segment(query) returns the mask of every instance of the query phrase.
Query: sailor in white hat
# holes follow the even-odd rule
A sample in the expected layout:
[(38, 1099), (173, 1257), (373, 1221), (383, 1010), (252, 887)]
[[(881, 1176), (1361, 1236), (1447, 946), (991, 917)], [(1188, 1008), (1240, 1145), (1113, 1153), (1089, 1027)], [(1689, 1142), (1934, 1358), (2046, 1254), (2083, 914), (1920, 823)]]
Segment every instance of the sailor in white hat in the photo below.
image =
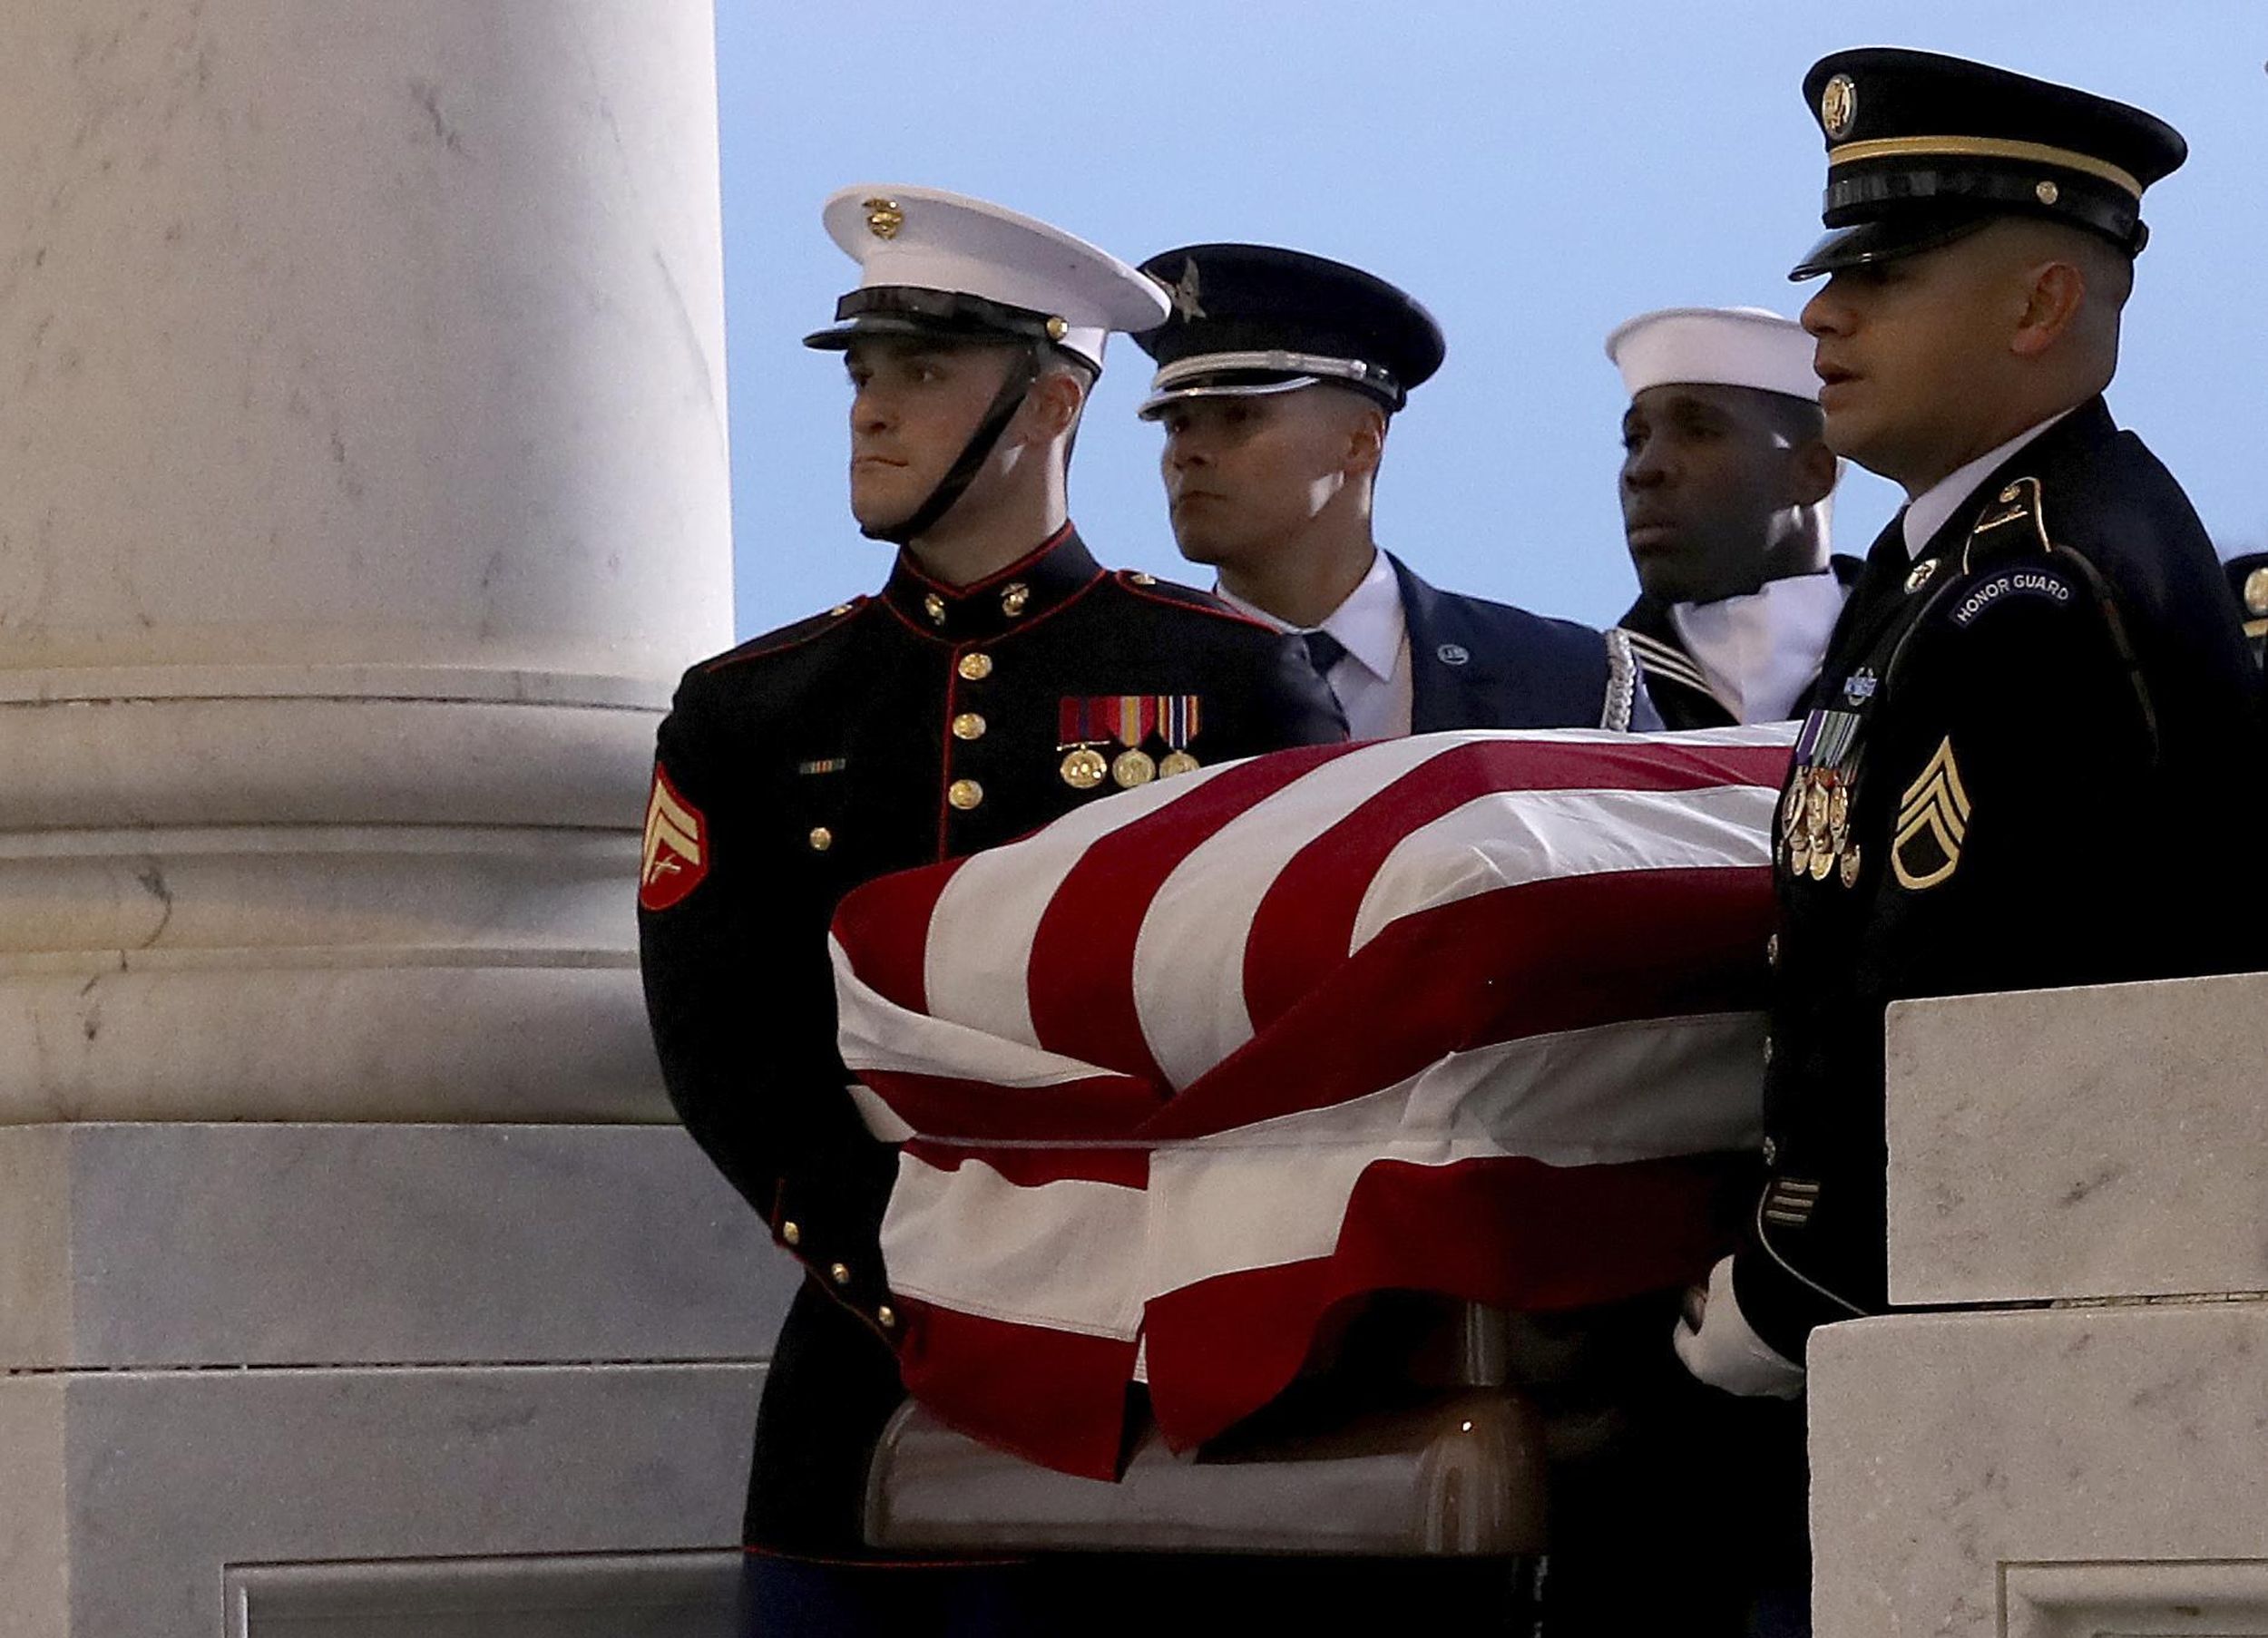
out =
[(814, 346), (844, 351), (851, 381), (851, 506), (864, 533), (900, 546), (881, 590), (741, 645), (688, 671), (659, 734), (640, 891), (641, 967), (665, 1085), (689, 1131), (808, 1273), (776, 1343), (758, 1417), (747, 1516), (748, 1630), (770, 1637), (877, 1633), (1005, 1638), (1059, 1630), (1031, 1577), (1013, 1565), (914, 1559), (868, 1547), (863, 1527), (866, 1477), (878, 1437), (904, 1396), (894, 1350), (922, 1327), (915, 1300), (893, 1290), (877, 1239), (895, 1153), (864, 1126), (837, 1051), (827, 929), (843, 896), (875, 876), (989, 848), (1133, 785), (1271, 750), (1343, 738), (1340, 713), (1299, 642), (1244, 619), (1205, 593), (1099, 565), (1068, 520), (1065, 473), (1072, 434), (1110, 331), (1155, 325), (1168, 310), (1158, 287), (1114, 258), (1058, 229), (984, 202), (921, 187), (863, 186), (833, 196), (824, 221), (863, 274)]
[(1628, 390), (1619, 486), (1627, 541), (1642, 593), (1620, 623), (1645, 670), (1647, 689), (1668, 728), (1696, 728), (1800, 717), (1859, 562), (1830, 556), (1830, 516), (1838, 462), (1824, 443), (1811, 339), (1794, 321), (1759, 308), (1673, 307), (1636, 317), (1611, 332), (1606, 347)]

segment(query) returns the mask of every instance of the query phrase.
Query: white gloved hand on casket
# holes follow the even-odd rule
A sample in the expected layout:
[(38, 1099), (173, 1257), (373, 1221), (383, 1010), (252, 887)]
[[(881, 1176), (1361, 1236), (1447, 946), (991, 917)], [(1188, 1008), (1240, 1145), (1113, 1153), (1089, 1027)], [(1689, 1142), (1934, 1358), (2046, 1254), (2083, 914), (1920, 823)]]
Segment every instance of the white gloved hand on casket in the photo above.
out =
[(1733, 1288), (1733, 1257), (1722, 1258), (1712, 1272), (1697, 1327), (1690, 1315), (1679, 1318), (1673, 1342), (1677, 1356), (1698, 1380), (1739, 1397), (1796, 1398), (1804, 1390), (1805, 1368), (1786, 1359), (1758, 1337), (1741, 1311)]

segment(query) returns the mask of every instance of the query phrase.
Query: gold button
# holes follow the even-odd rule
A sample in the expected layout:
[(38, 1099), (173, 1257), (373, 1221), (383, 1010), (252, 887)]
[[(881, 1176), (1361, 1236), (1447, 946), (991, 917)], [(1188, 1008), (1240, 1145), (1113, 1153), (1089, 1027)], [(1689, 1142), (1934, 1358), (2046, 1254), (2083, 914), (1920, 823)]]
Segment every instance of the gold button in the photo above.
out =
[(1129, 582), (1136, 586), (1144, 587), (1155, 586), (1158, 582), (1156, 577), (1146, 572), (1135, 571), (1128, 575)]
[(2035, 193), (2038, 200), (2044, 205), (2054, 205), (2059, 197), (2059, 189), (2053, 180), (2043, 180), (2036, 185)]
[(2255, 569), (2247, 577), (2243, 587), (2243, 598), (2248, 611), (2255, 616), (2268, 615), (2268, 568)]
[(988, 654), (978, 651), (963, 655), (957, 665), (958, 674), (963, 680), (980, 681), (991, 677), (994, 668), (993, 658)]
[(973, 810), (981, 804), (983, 799), (982, 786), (976, 781), (969, 778), (953, 781), (948, 791), (948, 800), (953, 807), (965, 812)]
[(2000, 492), (1999, 499), (2001, 503), (2013, 503), (2021, 497), (2022, 492), (2019, 484), (2010, 484)]
[(831, 848), (834, 839), (831, 830), (825, 826), (813, 827), (808, 835), (808, 843), (815, 852), (824, 852)]
[(943, 598), (935, 592), (930, 592), (924, 596), (924, 608), (928, 617), (934, 624), (943, 625), (947, 617), (947, 609)]
[(781, 1226), (781, 1240), (790, 1248), (800, 1244), (802, 1235), (799, 1224), (791, 1220), (784, 1222)]
[(1061, 342), (1067, 335), (1069, 327), (1068, 321), (1061, 316), (1051, 316), (1047, 318), (1045, 327), (1047, 335), (1051, 341)]
[(846, 1286), (851, 1281), (851, 1271), (848, 1266), (841, 1263), (836, 1263), (830, 1266), (829, 1274), (834, 1282), (839, 1286)]
[(988, 726), (982, 716), (973, 713), (964, 713), (955, 717), (952, 723), (952, 731), (954, 736), (964, 741), (971, 741), (982, 737)]
[(894, 1328), (896, 1322), (896, 1317), (892, 1307), (885, 1304), (876, 1309), (875, 1318), (879, 1325), (885, 1329)]
[(1023, 611), (1030, 600), (1030, 588), (1022, 582), (1012, 582), (1002, 590), (1001, 603), (1003, 614), (1011, 618), (1018, 616)]
[(847, 602), (844, 602), (834, 606), (829, 611), (831, 617), (840, 617), (852, 611), (853, 605)]

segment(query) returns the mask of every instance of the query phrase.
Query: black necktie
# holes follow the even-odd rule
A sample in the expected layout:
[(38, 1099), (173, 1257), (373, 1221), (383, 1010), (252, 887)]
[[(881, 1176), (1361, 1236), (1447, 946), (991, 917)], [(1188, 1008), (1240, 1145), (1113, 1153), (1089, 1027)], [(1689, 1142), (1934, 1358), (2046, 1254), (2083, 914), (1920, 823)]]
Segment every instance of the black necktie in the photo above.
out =
[(1318, 629), (1302, 632), (1311, 665), (1316, 673), (1328, 686), (1330, 670), (1349, 653), (1344, 645), (1325, 630)]

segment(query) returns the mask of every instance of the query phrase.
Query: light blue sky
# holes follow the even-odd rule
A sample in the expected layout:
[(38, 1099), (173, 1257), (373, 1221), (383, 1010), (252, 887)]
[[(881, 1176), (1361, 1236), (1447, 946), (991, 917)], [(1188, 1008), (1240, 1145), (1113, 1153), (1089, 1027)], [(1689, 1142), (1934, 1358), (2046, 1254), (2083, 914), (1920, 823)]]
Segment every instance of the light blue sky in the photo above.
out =
[[(856, 275), (818, 226), (823, 197), (849, 181), (914, 181), (974, 193), (1055, 221), (1133, 261), (1182, 241), (1243, 239), (1287, 244), (1364, 265), (1418, 294), (1447, 330), (1449, 363), (1395, 423), (1380, 500), (1379, 536), (1438, 583), (1604, 624), (1632, 595), (1614, 493), (1620, 387), (1600, 348), (1606, 331), (1636, 311), (1680, 303), (1801, 306), (1784, 272), (1815, 235), (1823, 160), (1798, 85), (1814, 57), (1849, 44), (1899, 44), (1970, 54), (2141, 103), (2185, 131), (2194, 154), (2145, 207), (2152, 227), (2112, 407), (2181, 477), (2224, 552), (2268, 542), (2268, 196), (2259, 167), (2268, 150), (2268, 5), (2260, 0), (1931, 0), (1860, 6), (1806, 0), (861, 0), (855, 6), (719, 0), (738, 630), (751, 635), (878, 584), (889, 550), (860, 539), (845, 510), (846, 393), (839, 357), (800, 347)], [(1073, 515), (1103, 560), (1185, 578), (1159, 502), (1157, 430), (1132, 418), (1149, 362), (1121, 339), (1090, 409), (1073, 473)], [(1862, 551), (1896, 503), (1889, 485), (1858, 473), (1844, 485), (1838, 542)]]

